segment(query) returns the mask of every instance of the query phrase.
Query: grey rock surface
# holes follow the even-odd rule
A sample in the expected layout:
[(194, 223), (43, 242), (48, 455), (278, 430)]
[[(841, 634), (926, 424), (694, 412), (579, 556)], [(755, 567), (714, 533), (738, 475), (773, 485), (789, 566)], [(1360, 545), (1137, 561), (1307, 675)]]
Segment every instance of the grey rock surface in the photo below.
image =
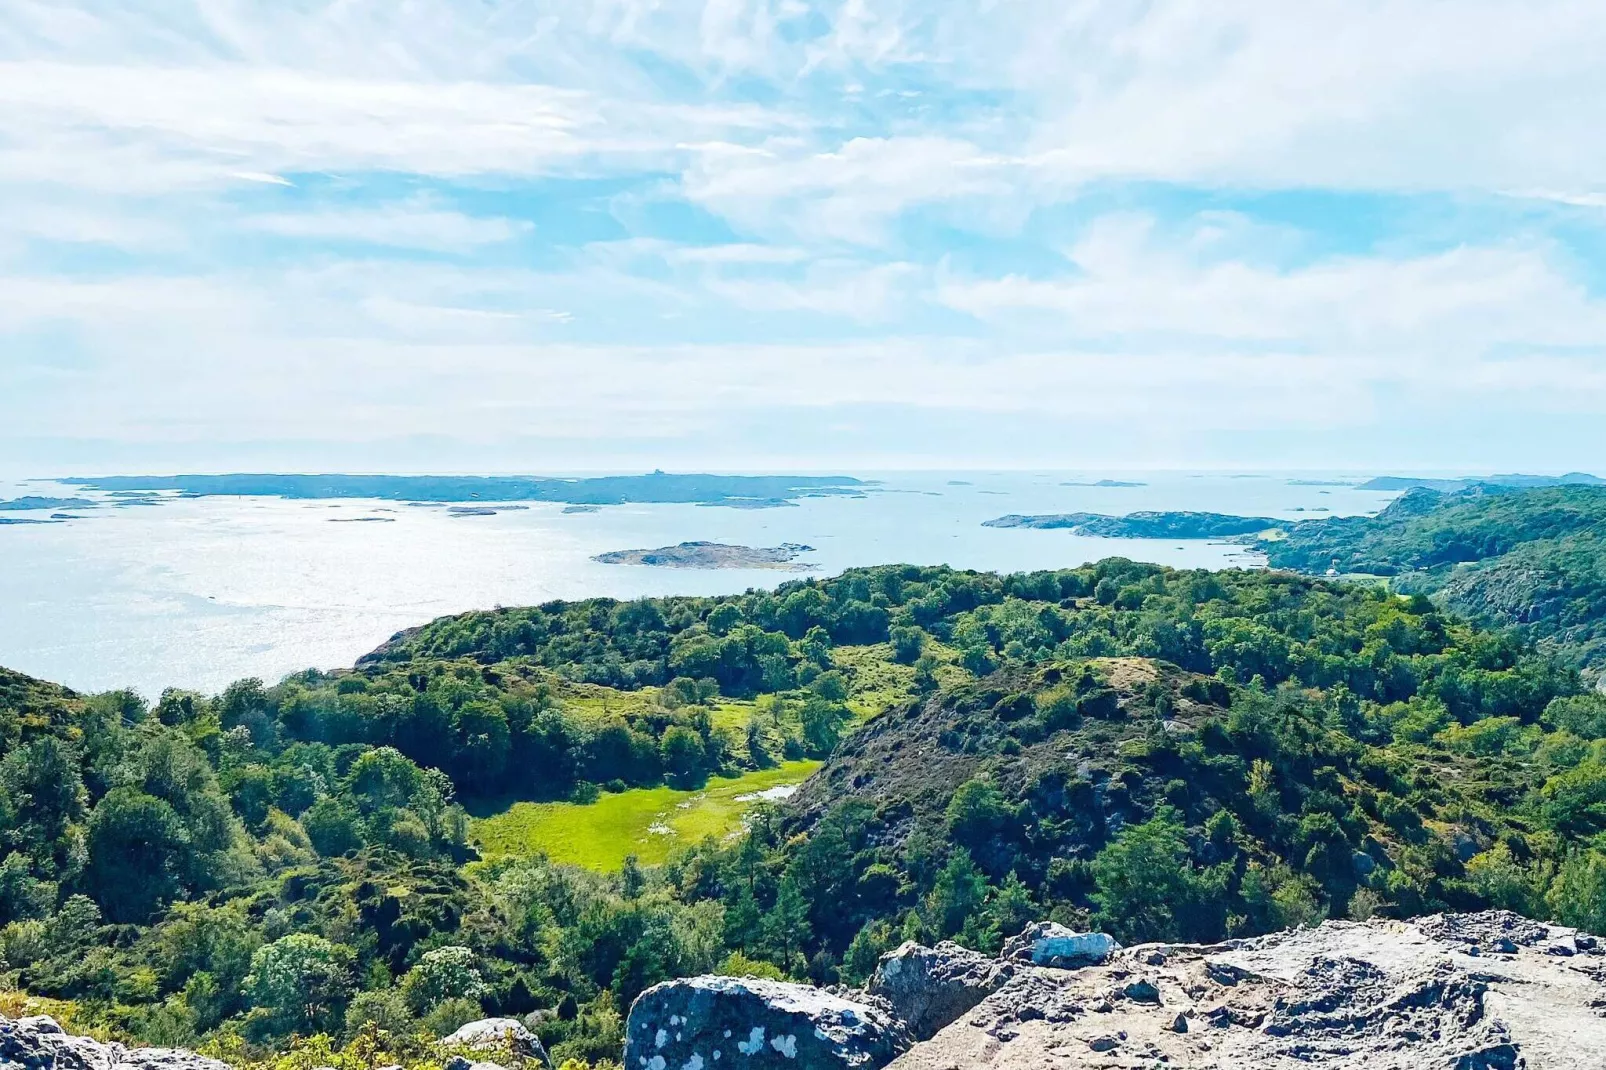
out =
[(1606, 954), (1590, 935), (1497, 911), (1397, 921), (1341, 922), (1217, 945), (1145, 945), (1116, 952), (1103, 964), (1070, 971), (1028, 966), (962, 1018), (891, 1063), (892, 1070), (1041, 1070), (1148, 1067), (1288, 1070), (1317, 1067), (1398, 1070), (1606, 1070)]
[(882, 1008), (801, 985), (759, 979), (704, 976), (658, 984), (640, 995), (628, 1015), (624, 1063), (627, 1070), (715, 1070), (726, 1065), (748, 1070), (879, 1070), (910, 1045), (906, 1029)]
[(442, 1046), (448, 1048), (465, 1048), (476, 1051), (505, 1053), (517, 1060), (534, 1059), (546, 1064), (549, 1059), (538, 1037), (520, 1021), (510, 1018), (486, 1018), (467, 1023), (440, 1042)]
[(118, 1043), (102, 1043), (91, 1038), (66, 1033), (54, 1019), (41, 1015), (12, 1020), (0, 1017), (0, 1067), (30, 1070), (228, 1070), (225, 1064), (184, 1050), (153, 1048), (130, 1048)]
[(1069, 969), (1102, 963), (1122, 945), (1105, 933), (1079, 933), (1055, 922), (1038, 922), (1030, 925), (1020, 934), (1005, 942), (1002, 952), (1004, 958), (1046, 966)]
[(870, 994), (887, 1002), (895, 1016), (905, 1023), (916, 1040), (925, 1040), (960, 1017), (1005, 983), (1013, 974), (1015, 967), (947, 941), (932, 949), (909, 941), (882, 957), (867, 987)]

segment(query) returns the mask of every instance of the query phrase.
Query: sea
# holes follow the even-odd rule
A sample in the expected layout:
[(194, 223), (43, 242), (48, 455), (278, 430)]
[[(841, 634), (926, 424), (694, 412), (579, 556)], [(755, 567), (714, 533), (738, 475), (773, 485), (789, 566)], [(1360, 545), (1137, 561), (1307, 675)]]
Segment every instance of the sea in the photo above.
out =
[[(1356, 489), (1363, 476), (1329, 473), (849, 472), (874, 483), (862, 496), (802, 497), (794, 506), (751, 510), (676, 504), (628, 504), (575, 513), (558, 504), (530, 503), (488, 515), (453, 515), (444, 508), (365, 500), (290, 500), (254, 497), (169, 498), (156, 505), (101, 505), (66, 523), (0, 526), (0, 665), (88, 692), (130, 687), (153, 699), (169, 686), (214, 693), (240, 677), (275, 681), (294, 671), (346, 667), (401, 629), (458, 611), (588, 597), (731, 593), (859, 566), (901, 562), (1003, 571), (1062, 568), (1113, 556), (1190, 568), (1254, 568), (1262, 562), (1238, 544), (1199, 540), (1116, 540), (1076, 536), (1065, 531), (987, 528), (982, 522), (1001, 515), (1085, 511), (1118, 515), (1140, 510), (1192, 510), (1293, 519), (1376, 513), (1395, 495)], [(813, 548), (796, 559), (808, 571), (675, 569), (594, 562), (605, 551), (661, 547), (692, 539), (759, 547), (796, 543)], [(98, 497), (93, 493), (38, 480), (0, 480), (0, 496)], [(1142, 486), (1090, 486), (1101, 478)]]

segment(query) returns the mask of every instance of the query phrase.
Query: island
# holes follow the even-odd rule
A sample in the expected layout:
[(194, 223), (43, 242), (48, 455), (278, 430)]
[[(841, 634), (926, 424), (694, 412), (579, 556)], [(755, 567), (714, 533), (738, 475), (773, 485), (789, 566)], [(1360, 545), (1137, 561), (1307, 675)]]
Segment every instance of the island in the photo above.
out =
[(59, 480), (62, 484), (127, 496), (172, 491), (187, 496), (255, 496), (294, 499), (375, 499), (428, 503), (529, 501), (584, 505), (679, 503), (760, 509), (790, 504), (801, 496), (862, 496), (869, 482), (845, 476), (675, 474), (656, 471), (647, 474), (567, 478), (519, 476), (466, 476), (318, 474), (253, 474), (77, 477)]
[(561, 511), (563, 515), (594, 513), (600, 512), (600, 506), (594, 505), (570, 505), (564, 507)]
[(1357, 489), (1375, 491), (1400, 492), (1416, 489), (1425, 489), (1452, 494), (1480, 485), (1493, 487), (1531, 489), (1564, 486), (1595, 486), (1606, 485), (1606, 479), (1585, 472), (1572, 472), (1557, 476), (1550, 476), (1515, 473), (1499, 474), (1479, 477), (1439, 478), (1380, 476), (1359, 484)]
[(722, 507), (751, 510), (776, 508), (797, 507), (798, 503), (792, 500), (777, 497), (751, 498), (730, 497), (719, 500), (695, 503), (700, 507)]
[(1249, 517), (1203, 512), (1140, 511), (1121, 516), (1081, 512), (1065, 514), (1031, 515), (1012, 514), (985, 521), (982, 526), (996, 528), (1063, 529), (1078, 535), (1112, 538), (1164, 539), (1200, 539), (1242, 536), (1286, 526), (1286, 522), (1264, 517)]
[(1122, 488), (1134, 488), (1148, 486), (1145, 482), (1126, 481), (1110, 479), (1101, 479), (1096, 481), (1074, 481), (1062, 482), (1060, 486), (1075, 487)]
[(456, 517), (491, 516), (503, 512), (527, 510), (527, 506), (513, 505), (490, 506), (449, 506), (446, 511), (449, 516)]
[(0, 501), (0, 511), (47, 511), (69, 509), (93, 508), (98, 503), (84, 498), (62, 498), (35, 496), (24, 496), (13, 499)]
[(786, 571), (808, 571), (816, 566), (795, 561), (799, 555), (813, 551), (813, 547), (788, 542), (771, 548), (759, 548), (703, 541), (687, 541), (674, 546), (658, 548), (615, 551), (595, 555), (592, 560), (605, 564), (638, 565), (675, 568), (712, 569), (768, 569)]

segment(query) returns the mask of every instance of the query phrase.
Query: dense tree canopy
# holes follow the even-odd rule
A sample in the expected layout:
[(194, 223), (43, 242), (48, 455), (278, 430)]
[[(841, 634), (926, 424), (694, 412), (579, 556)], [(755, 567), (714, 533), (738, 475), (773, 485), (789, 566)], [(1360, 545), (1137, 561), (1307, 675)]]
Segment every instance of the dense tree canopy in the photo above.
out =
[[(72, 1000), (95, 1023), (151, 1041), (273, 1047), (294, 1033), (445, 1032), (471, 1017), (544, 1011), (540, 1031), (562, 1058), (615, 1058), (626, 1001), (659, 979), (717, 969), (855, 982), (898, 940), (950, 938), (991, 949), (1031, 918), (1104, 926), (1126, 939), (1214, 939), (1323, 918), (1493, 904), (1598, 927), (1606, 878), (1606, 698), (1585, 691), (1574, 670), (1508, 632), (1481, 630), (1420, 597), (1284, 573), (1179, 571), (1114, 559), (1081, 568), (1005, 576), (907, 565), (865, 569), (724, 597), (561, 603), (448, 617), (401, 635), (350, 671), (242, 681), (214, 697), (169, 690), (152, 706), (125, 692), (88, 697), (0, 671), (0, 970), (29, 991)], [(711, 775), (806, 755), (832, 758), (790, 805), (759, 811), (745, 836), (677, 852), (666, 866), (603, 875), (534, 859), (475, 860), (466, 808), (489, 814), (510, 799), (582, 799), (634, 785), (698, 786)], [(761, 704), (732, 723), (729, 700), (757, 698)]]

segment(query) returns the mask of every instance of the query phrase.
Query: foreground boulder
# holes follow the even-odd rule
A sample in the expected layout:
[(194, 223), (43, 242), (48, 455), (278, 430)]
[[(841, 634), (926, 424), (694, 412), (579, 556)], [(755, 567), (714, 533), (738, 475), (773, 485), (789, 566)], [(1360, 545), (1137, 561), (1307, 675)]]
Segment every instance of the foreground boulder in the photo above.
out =
[(30, 1070), (229, 1070), (224, 1063), (181, 1050), (156, 1048), (129, 1048), (117, 1043), (102, 1043), (88, 1037), (69, 1034), (51, 1017), (40, 1015), (11, 1020), (0, 1017), (0, 1067)]
[(1055, 922), (1039, 922), (1028, 926), (1022, 933), (1006, 942), (1002, 952), (1003, 958), (1051, 968), (1072, 969), (1104, 963), (1121, 945), (1110, 936), (1101, 932), (1079, 933)]
[(892, 1070), (1042, 1070), (1106, 1067), (1231, 1068), (1270, 1070), (1314, 1067), (1403, 1070), (1606, 1070), (1606, 959), (1594, 937), (1497, 911), (1399, 921), (1340, 922), (1220, 945), (1144, 945), (1114, 952), (1105, 963), (1072, 971), (1024, 966), (1008, 982), (956, 1022), (891, 1063)]
[(963, 1015), (1004, 984), (1014, 973), (1012, 966), (950, 942), (940, 943), (932, 949), (910, 941), (882, 957), (867, 989), (871, 995), (886, 1001), (895, 1016), (904, 1022), (915, 1040), (925, 1040)]
[(511, 1018), (488, 1018), (467, 1023), (441, 1041), (442, 1047), (467, 1049), (478, 1052), (493, 1052), (508, 1055), (515, 1061), (533, 1059), (545, 1064), (549, 1059), (538, 1037), (519, 1021)]
[(907, 1031), (888, 1012), (869, 1003), (845, 999), (808, 986), (759, 979), (707, 976), (661, 983), (638, 996), (629, 1013), (624, 1059), (626, 1070), (709, 1070), (728, 1065), (750, 1070), (785, 1067), (791, 1070), (879, 1070), (910, 1045)]

